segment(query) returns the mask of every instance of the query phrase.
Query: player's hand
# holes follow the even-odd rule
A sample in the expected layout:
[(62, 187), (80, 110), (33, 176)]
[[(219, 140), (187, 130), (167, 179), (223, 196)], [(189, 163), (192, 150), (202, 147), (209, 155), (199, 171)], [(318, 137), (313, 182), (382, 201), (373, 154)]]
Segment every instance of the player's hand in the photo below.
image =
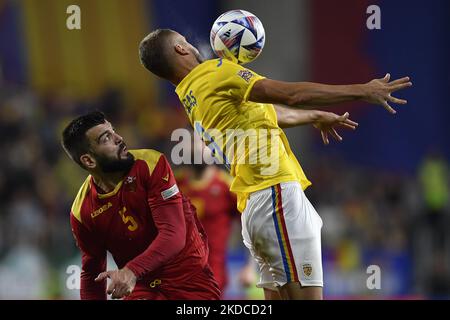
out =
[(313, 126), (319, 130), (320, 130), (323, 142), (325, 145), (329, 145), (329, 140), (328, 135), (331, 135), (335, 140), (339, 141), (343, 140), (341, 136), (336, 132), (336, 127), (343, 127), (349, 129), (355, 130), (358, 125), (359, 124), (349, 119), (349, 113), (347, 112), (340, 116), (332, 112), (318, 111), (313, 122)]
[(124, 269), (103, 272), (99, 274), (95, 280), (97, 282), (103, 281), (107, 278), (112, 279), (107, 289), (107, 294), (110, 294), (112, 299), (118, 299), (122, 298), (131, 294), (135, 286), (136, 282), (136, 277), (132, 271), (126, 267), (122, 268)]
[(396, 112), (388, 103), (402, 104), (402, 105), (407, 103), (407, 101), (403, 99), (399, 99), (392, 96), (391, 95), (393, 92), (412, 86), (412, 82), (410, 82), (410, 77), (405, 77), (389, 82), (390, 78), (390, 74), (388, 72), (385, 77), (380, 79), (375, 79), (369, 82), (364, 85), (365, 94), (365, 99), (367, 102), (382, 105), (389, 113), (395, 114)]

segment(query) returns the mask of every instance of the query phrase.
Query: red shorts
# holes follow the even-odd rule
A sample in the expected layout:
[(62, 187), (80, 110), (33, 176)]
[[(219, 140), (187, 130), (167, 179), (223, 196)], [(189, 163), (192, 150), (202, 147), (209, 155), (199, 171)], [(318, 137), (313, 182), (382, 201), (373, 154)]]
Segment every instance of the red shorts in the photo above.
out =
[(127, 300), (219, 300), (221, 295), (217, 282), (214, 277), (209, 266), (207, 266), (202, 270), (191, 277), (190, 277), (188, 281), (172, 283), (163, 279), (158, 279), (153, 282), (147, 287), (136, 285), (136, 286), (131, 295), (125, 298)]

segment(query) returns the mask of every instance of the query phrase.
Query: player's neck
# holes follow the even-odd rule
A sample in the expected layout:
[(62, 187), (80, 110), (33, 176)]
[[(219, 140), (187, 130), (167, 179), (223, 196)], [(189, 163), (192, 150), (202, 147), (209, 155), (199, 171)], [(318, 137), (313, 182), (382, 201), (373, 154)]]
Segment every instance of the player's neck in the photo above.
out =
[(200, 64), (197, 60), (189, 60), (182, 64), (175, 74), (174, 76), (170, 81), (176, 86), (191, 72), (194, 68)]
[(126, 172), (117, 172), (111, 173), (98, 172), (94, 173), (91, 173), (92, 176), (95, 184), (99, 189), (98, 191), (103, 191), (98, 193), (108, 193), (114, 190), (117, 185), (121, 182), (126, 174)]

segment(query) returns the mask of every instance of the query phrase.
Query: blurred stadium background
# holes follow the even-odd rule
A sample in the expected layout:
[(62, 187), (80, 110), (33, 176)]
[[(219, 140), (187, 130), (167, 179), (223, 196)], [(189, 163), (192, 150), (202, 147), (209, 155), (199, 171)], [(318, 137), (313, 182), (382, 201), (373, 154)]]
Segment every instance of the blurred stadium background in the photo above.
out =
[[(217, 16), (228, 9), (245, 9), (257, 15), (264, 24), (267, 39), (263, 53), (250, 67), (259, 73), (276, 79), (333, 83), (351, 83), (364, 82), (389, 72), (395, 77), (410, 75), (415, 86), (400, 94), (410, 102), (393, 117), (380, 107), (355, 103), (336, 108), (338, 112), (348, 110), (360, 126), (356, 132), (344, 132), (343, 143), (324, 147), (317, 132), (309, 128), (288, 129), (291, 144), (313, 185), (307, 193), (323, 219), (323, 250), (325, 293), (326, 299), (421, 299), (450, 298), (450, 214), (449, 209), (450, 111), (448, 97), (450, 86), (450, 2), (442, 0), (425, 1), (307, 0), (260, 1), (180, 0), (165, 1), (137, 0), (0, 0), (0, 165), (0, 299), (78, 299), (78, 291), (68, 289), (68, 266), (81, 264), (70, 230), (69, 213), (71, 202), (85, 174), (66, 157), (58, 142), (62, 128), (72, 117), (94, 108), (104, 111), (131, 147), (154, 148), (169, 154), (174, 143), (169, 140), (173, 129), (186, 126), (187, 122), (171, 85), (151, 77), (140, 65), (137, 53), (138, 42), (151, 30), (158, 27), (169, 27), (181, 32), (209, 56), (209, 29)], [(236, 272), (245, 262), (246, 253), (241, 243), (238, 224), (229, 244), (228, 265), (231, 280), (225, 298), (236, 299), (261, 297), (257, 291), (240, 288)], [(81, 30), (67, 30), (66, 7), (75, 3), (81, 7)], [(366, 287), (367, 267), (373, 263), (381, 267), (381, 290), (370, 290)], [(381, 30), (368, 30), (366, 7), (375, 3), (381, 7)]]

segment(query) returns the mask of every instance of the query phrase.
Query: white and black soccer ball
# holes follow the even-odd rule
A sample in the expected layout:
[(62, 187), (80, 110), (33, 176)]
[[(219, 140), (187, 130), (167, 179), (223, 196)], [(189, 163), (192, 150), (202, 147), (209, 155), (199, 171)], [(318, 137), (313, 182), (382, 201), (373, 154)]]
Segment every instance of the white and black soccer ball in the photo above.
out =
[(231, 10), (219, 16), (213, 24), (210, 34), (210, 43), (213, 50), (217, 56), (228, 59), (240, 64), (246, 64), (256, 59), (263, 49), (265, 42), (265, 30), (260, 20), (250, 12), (242, 10)]

